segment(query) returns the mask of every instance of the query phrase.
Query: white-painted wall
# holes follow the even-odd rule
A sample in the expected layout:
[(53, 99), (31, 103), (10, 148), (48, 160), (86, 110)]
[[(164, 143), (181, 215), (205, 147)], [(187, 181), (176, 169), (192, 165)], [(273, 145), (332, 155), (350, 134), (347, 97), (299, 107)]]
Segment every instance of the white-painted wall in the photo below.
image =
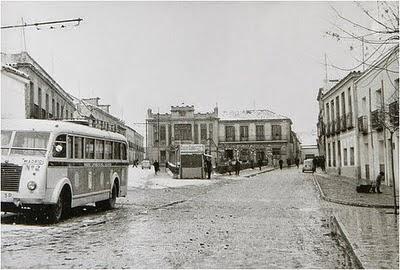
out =
[(22, 119), (26, 118), (25, 95), (26, 84), (30, 82), (29, 81), (17, 75), (11, 73), (5, 70), (1, 70), (1, 118), (16, 119)]

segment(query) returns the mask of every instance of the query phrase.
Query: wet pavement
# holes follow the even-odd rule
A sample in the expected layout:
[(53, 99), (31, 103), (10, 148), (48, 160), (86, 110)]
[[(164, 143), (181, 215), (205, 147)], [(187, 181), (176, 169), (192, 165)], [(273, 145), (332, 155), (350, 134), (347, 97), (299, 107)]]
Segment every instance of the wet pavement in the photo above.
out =
[[(350, 204), (362, 206), (380, 207), (385, 208), (393, 208), (394, 203), (393, 192), (392, 186), (381, 185), (381, 189), (382, 193), (357, 193), (356, 190), (357, 185), (356, 180), (344, 177), (328, 175), (323, 173), (320, 170), (319, 172), (314, 174), (314, 175), (320, 186), (325, 196), (329, 199), (334, 202), (342, 202), (346, 204)], [(398, 206), (399, 199), (399, 195), (397, 191), (396, 201)]]
[[(374, 269), (379, 268), (384, 268), (399, 269), (399, 223), (398, 216), (394, 216), (394, 210), (380, 207), (387, 206), (392, 207), (393, 203), (393, 196), (390, 192), (390, 188), (386, 186), (382, 187), (383, 194), (369, 193), (357, 193), (355, 190), (355, 185), (339, 177), (333, 177), (321, 176), (317, 174), (316, 178), (325, 196), (339, 202), (343, 202), (348, 205), (337, 203), (327, 202), (323, 203), (328, 211), (338, 219), (341, 223), (348, 239), (356, 255), (364, 268)], [(375, 207), (363, 207), (349, 206), (349, 204), (358, 205), (372, 205)]]
[(29, 225), (35, 222), (3, 216), (1, 232), (2, 236), (1, 264), (2, 268), (346, 268), (351, 267), (339, 239), (332, 236), (327, 225), (327, 219), (332, 209), (326, 202), (320, 200), (312, 179), (296, 169), (274, 170), (251, 178), (238, 177), (233, 179), (216, 180), (212, 185), (161, 189), (129, 189), (127, 198), (119, 199), (118, 209), (98, 213), (94, 207), (80, 208), (72, 218), (55, 225)]

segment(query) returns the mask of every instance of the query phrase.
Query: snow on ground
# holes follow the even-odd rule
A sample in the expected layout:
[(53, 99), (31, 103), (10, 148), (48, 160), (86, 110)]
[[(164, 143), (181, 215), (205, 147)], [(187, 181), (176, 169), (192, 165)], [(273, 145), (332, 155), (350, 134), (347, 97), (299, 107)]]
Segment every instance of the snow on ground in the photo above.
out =
[(188, 186), (199, 185), (208, 185), (212, 183), (212, 180), (202, 179), (173, 179), (172, 174), (168, 169), (166, 173), (164, 168), (161, 168), (161, 172), (156, 175), (154, 173), (154, 168), (148, 169), (142, 169), (139, 167), (129, 167), (128, 174), (128, 188), (159, 189)]

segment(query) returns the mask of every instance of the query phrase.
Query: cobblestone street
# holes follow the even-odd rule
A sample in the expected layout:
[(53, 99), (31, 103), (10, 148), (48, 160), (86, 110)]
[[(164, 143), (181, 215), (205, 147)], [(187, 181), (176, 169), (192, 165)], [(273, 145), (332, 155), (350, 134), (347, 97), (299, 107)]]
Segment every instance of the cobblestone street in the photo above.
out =
[[(121, 200), (118, 210), (98, 214), (90, 207), (66, 221), (52, 226), (17, 224), (6, 224), (12, 221), (3, 218), (2, 235), (2, 268), (186, 268), (343, 268), (347, 267), (344, 253), (337, 240), (330, 235), (330, 230), (326, 225), (327, 213), (321, 203), (312, 180), (296, 169), (286, 169), (269, 172), (252, 178), (234, 177), (223, 180), (215, 180), (215, 184), (207, 186), (147, 190), (143, 189), (130, 190), (128, 198)], [(38, 257), (47, 259), (38, 261)]]

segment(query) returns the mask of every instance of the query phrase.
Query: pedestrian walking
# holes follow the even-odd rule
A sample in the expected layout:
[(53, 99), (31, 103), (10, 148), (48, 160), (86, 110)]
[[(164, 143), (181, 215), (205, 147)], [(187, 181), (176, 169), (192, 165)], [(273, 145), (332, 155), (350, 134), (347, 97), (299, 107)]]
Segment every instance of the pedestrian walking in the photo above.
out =
[(325, 157), (322, 156), (321, 159), (321, 168), (324, 173), (325, 171)]
[(280, 158), (279, 163), (280, 170), (282, 170), (283, 166), (283, 160), (281, 159)]
[(240, 174), (241, 165), (239, 160), (237, 159), (236, 158), (235, 167), (235, 174), (238, 175)]
[(315, 156), (312, 161), (313, 165), (313, 169), (312, 167), (313, 173), (316, 171), (317, 165), (317, 160)]
[(376, 191), (378, 193), (383, 193), (380, 190), (381, 183), (384, 179), (384, 172), (381, 171), (378, 175), (375, 182), (372, 183), (372, 188), (371, 186), (372, 192), (376, 193), (374, 192)]
[(262, 162), (263, 164), (261, 157), (258, 161), (258, 165), (261, 172), (262, 169)]
[(297, 167), (298, 169), (299, 167), (299, 158), (297, 158), (295, 159), (295, 163)]
[(209, 180), (211, 177), (212, 167), (212, 163), (210, 158), (207, 158), (206, 163), (207, 172), (208, 178)]
[(168, 166), (168, 161), (166, 161), (165, 168), (166, 173), (167, 172)]
[(232, 171), (233, 167), (232, 164), (232, 160), (230, 159), (229, 158), (228, 165), (228, 172), (230, 176)]
[(155, 175), (157, 175), (157, 173), (159, 170), (159, 163), (156, 159), (155, 162), (153, 164), (155, 172)]

